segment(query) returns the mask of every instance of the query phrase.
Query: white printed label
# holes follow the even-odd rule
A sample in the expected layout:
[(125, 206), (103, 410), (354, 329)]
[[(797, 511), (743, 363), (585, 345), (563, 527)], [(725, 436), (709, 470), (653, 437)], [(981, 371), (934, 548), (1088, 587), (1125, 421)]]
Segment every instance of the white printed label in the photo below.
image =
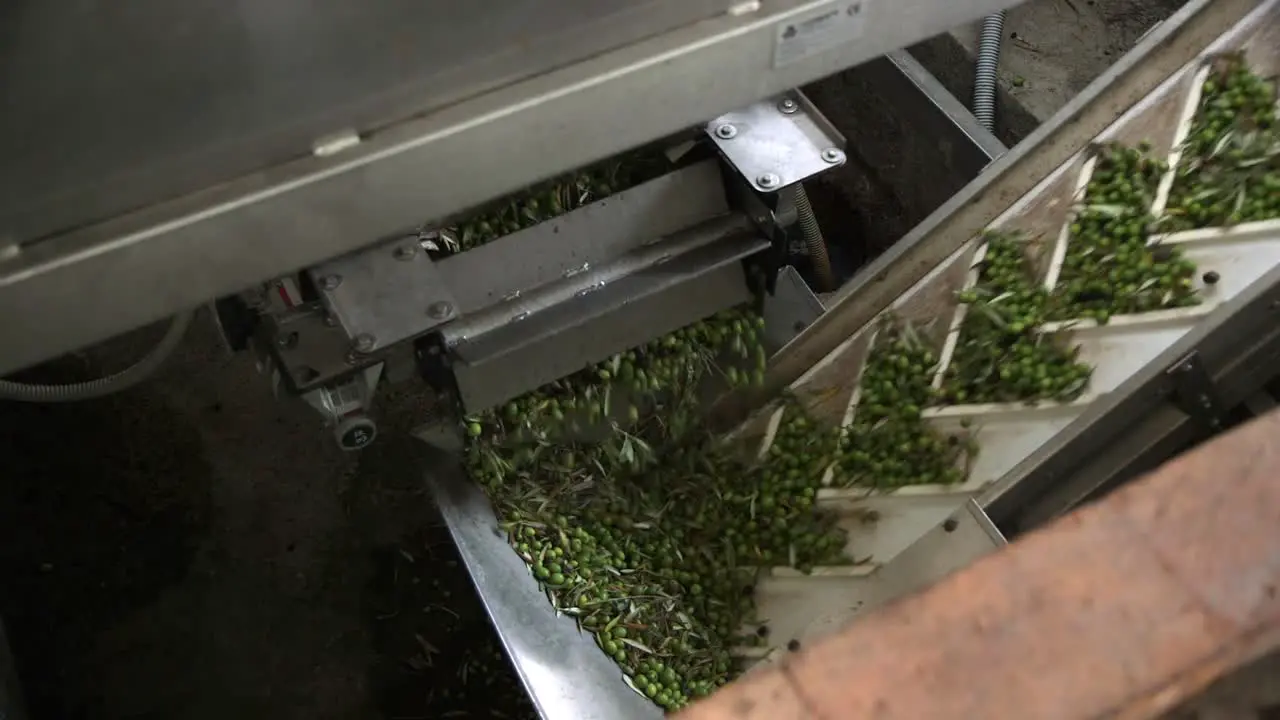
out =
[(777, 28), (773, 63), (775, 68), (783, 66), (856, 39), (862, 35), (865, 23), (865, 0), (840, 0), (800, 16), (781, 22)]

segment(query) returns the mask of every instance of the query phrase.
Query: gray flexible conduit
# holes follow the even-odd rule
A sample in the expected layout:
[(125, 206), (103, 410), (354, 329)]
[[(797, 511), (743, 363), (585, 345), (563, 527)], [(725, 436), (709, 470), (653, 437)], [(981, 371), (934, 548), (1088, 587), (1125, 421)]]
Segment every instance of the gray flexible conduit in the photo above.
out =
[(794, 201), (797, 212), (797, 218), (818, 285), (817, 292), (824, 292), (832, 289), (833, 278), (825, 241), (809, 199), (803, 185), (796, 183)]
[(987, 16), (982, 23), (978, 47), (974, 82), (973, 105), (973, 114), (980, 124), (989, 131), (994, 131), (996, 106), (997, 74), (1000, 58), (1004, 24), (1006, 15), (1004, 10)]
[(117, 373), (93, 380), (77, 383), (50, 385), (21, 383), (0, 379), (0, 400), (47, 403), (70, 402), (98, 398), (129, 388), (144, 380), (154, 373), (172, 353), (182, 339), (192, 320), (193, 313), (188, 312), (174, 316), (166, 333), (154, 348), (133, 365)]

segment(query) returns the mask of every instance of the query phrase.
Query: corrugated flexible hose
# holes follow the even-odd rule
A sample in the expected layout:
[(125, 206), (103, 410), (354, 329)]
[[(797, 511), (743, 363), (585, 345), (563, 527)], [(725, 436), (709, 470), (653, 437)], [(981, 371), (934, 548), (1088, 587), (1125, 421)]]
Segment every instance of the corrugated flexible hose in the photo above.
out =
[(832, 289), (833, 277), (825, 241), (809, 199), (803, 185), (796, 183), (794, 201), (797, 212), (797, 219), (808, 253), (816, 281), (819, 286), (816, 290), (821, 293)]
[(22, 383), (0, 379), (0, 400), (45, 403), (70, 402), (98, 398), (124, 390), (137, 384), (150, 376), (167, 360), (184, 336), (192, 320), (193, 313), (189, 312), (174, 316), (165, 334), (153, 349), (131, 366), (115, 374), (84, 382), (52, 385)]
[(984, 18), (980, 32), (974, 81), (973, 114), (980, 124), (989, 131), (994, 131), (995, 121), (997, 84), (1004, 25), (1006, 14), (1003, 10)]

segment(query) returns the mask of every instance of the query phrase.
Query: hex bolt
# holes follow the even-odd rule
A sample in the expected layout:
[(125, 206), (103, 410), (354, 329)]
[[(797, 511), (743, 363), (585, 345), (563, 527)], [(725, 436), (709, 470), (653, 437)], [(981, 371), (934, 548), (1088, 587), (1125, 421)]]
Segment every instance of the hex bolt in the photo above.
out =
[(765, 189), (776, 187), (780, 182), (780, 178), (775, 174), (771, 173), (767, 173), (757, 177), (757, 185), (762, 188), (767, 188)]
[(798, 105), (794, 99), (790, 98), (785, 98), (779, 102), (778, 109), (785, 114), (794, 114), (798, 109)]
[(372, 335), (367, 333), (363, 333), (358, 335), (354, 338), (352, 348), (358, 353), (365, 354), (373, 351), (376, 343), (376, 338)]
[(733, 124), (725, 123), (718, 126), (715, 130), (716, 136), (725, 140), (734, 138), (737, 134), (737, 129)]
[(830, 164), (834, 164), (842, 162), (845, 160), (845, 154), (837, 148), (828, 148), (821, 151), (821, 156), (824, 161)]
[(321, 288), (327, 291), (335, 290), (342, 283), (342, 276), (335, 274), (331, 274), (322, 277), (320, 281)]
[(402, 261), (408, 261), (413, 259), (417, 253), (417, 248), (416, 244), (410, 243), (406, 243), (396, 247), (393, 254), (396, 259)]
[(450, 316), (453, 310), (453, 306), (449, 302), (443, 301), (438, 301), (433, 303), (428, 307), (427, 312), (430, 317), (437, 320), (442, 320)]

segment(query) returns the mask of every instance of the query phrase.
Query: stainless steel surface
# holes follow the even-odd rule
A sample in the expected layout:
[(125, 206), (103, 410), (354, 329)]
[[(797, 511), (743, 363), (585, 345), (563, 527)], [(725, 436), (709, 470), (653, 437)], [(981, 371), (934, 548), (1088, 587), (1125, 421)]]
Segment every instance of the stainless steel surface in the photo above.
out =
[(988, 538), (999, 547), (1007, 545), (1007, 540), (985, 511), (972, 497), (965, 505), (961, 520), (970, 519), (974, 521)]
[(769, 245), (751, 233), (726, 234), (719, 228), (710, 233), (705, 228), (638, 258), (629, 273), (601, 285), (546, 304), (544, 309), (521, 319), (491, 325), (487, 332), (470, 335), (464, 342), (454, 332), (467, 332), (450, 326), (446, 331), (446, 340), (459, 338), (452, 350), (458, 356), (453, 365), (454, 376), (465, 408), (473, 412), (498, 404), (645, 341), (751, 299), (739, 261)]
[[(264, 329), (273, 353), (294, 390), (327, 387), (359, 366), (386, 359), (388, 350), (455, 319), (445, 335), (469, 361), (467, 337), (479, 337), (519, 316), (528, 316), (612, 280), (747, 227), (745, 218), (729, 215), (718, 161), (708, 160), (661, 177), (555, 219), (433, 264), (412, 235), (320, 265), (307, 271), (322, 296), (324, 306), (278, 307), (266, 318)], [(700, 227), (697, 232), (677, 232)]]
[(793, 266), (786, 266), (779, 271), (774, 293), (765, 296), (763, 314), (765, 320), (764, 339), (769, 352), (774, 353), (825, 312), (822, 304)]
[(440, 452), (428, 453), (428, 484), (483, 603), (518, 674), (542, 718), (548, 720), (656, 720), (664, 715), (657, 707), (628, 688), (617, 665), (597, 648), (590, 635), (578, 632), (572, 617), (558, 617), (521, 558), (510, 548), (482, 491), (463, 476), (452, 457)]
[(468, 315), (566, 277), (593, 269), (631, 250), (729, 211), (719, 167), (712, 159), (663, 176), (577, 210), (441, 261), (438, 270), (448, 283), (463, 315)]
[(382, 0), (376, 3), (351, 3), (338, 0), (260, 0), (253, 2), (131, 0), (126, 11), (111, 1), (45, 2), (14, 0), (0, 10), (0, 94), (7, 109), (0, 119), (0, 234), (24, 241), (132, 210), (311, 153), (313, 147), (341, 148), (391, 123), (726, 11), (727, 0), (504, 0), (500, 2), (460, 3), (447, 0)]
[(263, 321), (258, 330), (258, 347), (269, 349), (269, 361), (281, 372), (291, 391), (302, 391), (331, 382), (352, 372), (359, 366), (379, 360), (380, 355), (365, 358), (353, 356), (352, 341), (341, 327), (326, 321), (327, 314), (323, 309), (313, 306), (295, 311), (263, 316)]
[(338, 321), (361, 353), (371, 353), (422, 334), (455, 316), (456, 303), (450, 285), (470, 282), (470, 278), (454, 278), (452, 283), (446, 281), (442, 271), (417, 244), (416, 238), (401, 238), (333, 260), (307, 270), (320, 290), (326, 308)]
[(382, 365), (378, 364), (368, 368), (344, 381), (321, 388), (304, 395), (304, 400), (334, 423), (345, 416), (366, 410), (370, 405), (373, 392), (381, 376)]
[(969, 177), (975, 176), (988, 164), (1009, 150), (991, 131), (981, 125), (967, 107), (951, 93), (905, 49), (887, 54), (885, 58), (909, 84), (899, 87), (894, 96), (896, 109), (912, 118), (911, 129), (920, 135), (939, 139), (939, 152), (948, 155), (960, 155), (947, 164), (959, 164), (973, 173)]
[(837, 6), (829, 0), (767, 0), (752, 12), (719, 16), (469, 98), (423, 116), (366, 133), (360, 144), (331, 156), (295, 156), (234, 181), (128, 215), (49, 238), (0, 263), (0, 375), (5, 374), (290, 271), (322, 262), (432, 219), (444, 217), (552, 175), (697, 124), (725, 112), (825, 76), (1012, 4), (1011, 0), (865, 2), (857, 42), (813, 46), (776, 64), (774, 50), (786, 28)]
[(844, 162), (844, 139), (798, 90), (784, 96), (768, 98), (720, 116), (707, 123), (705, 131), (731, 165), (759, 190), (769, 191), (807, 179)]
[[(751, 248), (750, 252), (760, 249), (766, 242), (740, 236), (750, 228), (747, 219), (736, 215), (726, 215), (703, 223), (671, 237), (663, 238), (606, 262), (560, 278), (556, 281), (517, 296), (513, 296), (467, 316), (443, 329), (441, 335), (447, 346), (462, 359), (469, 361), (488, 355), (489, 338), (494, 332), (510, 326), (530, 327), (544, 322), (544, 314), (578, 298), (599, 299), (600, 291), (638, 273), (650, 270), (668, 270), (674, 266), (670, 262), (712, 243), (720, 242), (734, 248)], [(639, 344), (653, 336), (635, 335), (631, 345)]]

